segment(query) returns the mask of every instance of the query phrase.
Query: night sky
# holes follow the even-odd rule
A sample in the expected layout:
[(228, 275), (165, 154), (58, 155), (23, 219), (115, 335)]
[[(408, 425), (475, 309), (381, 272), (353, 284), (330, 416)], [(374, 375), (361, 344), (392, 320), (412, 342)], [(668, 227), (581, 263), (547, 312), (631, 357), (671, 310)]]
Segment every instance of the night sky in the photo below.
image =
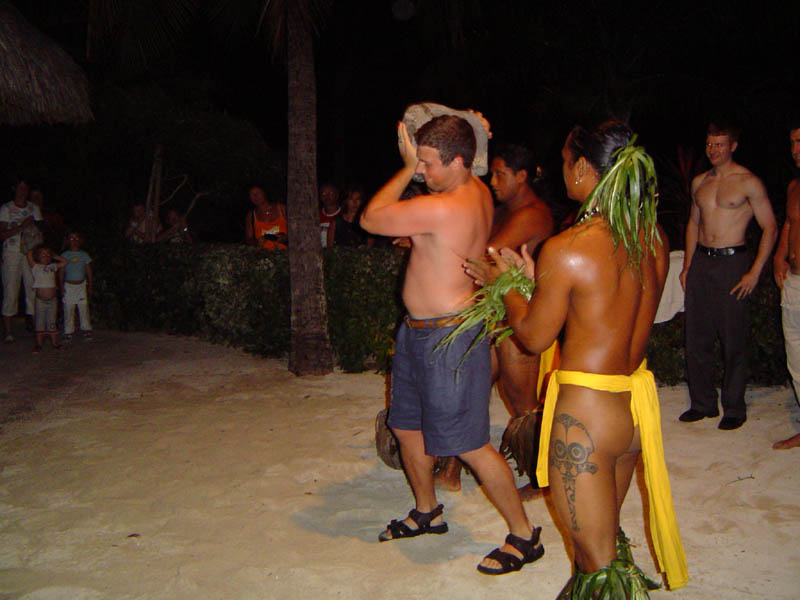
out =
[[(786, 126), (791, 111), (800, 108), (800, 90), (796, 54), (800, 14), (796, 3), (719, 1), (673, 2), (581, 2), (504, 0), (451, 2), (420, 0), (410, 20), (394, 19), (391, 0), (336, 0), (316, 43), (319, 129), (318, 179), (362, 184), (371, 192), (399, 167), (394, 126), (408, 104), (426, 100), (482, 111), (492, 123), (495, 141), (521, 142), (535, 149), (546, 166), (558, 177), (558, 150), (572, 125), (614, 115), (627, 119), (651, 154), (673, 161), (679, 145), (701, 157), (707, 120), (720, 117), (736, 120), (744, 129), (736, 159), (764, 178), (777, 209), (781, 205), (791, 172)], [(167, 53), (149, 59), (146, 67), (126, 65), (110, 51), (101, 59), (85, 58), (86, 10), (83, 1), (18, 0), (14, 3), (33, 23), (67, 49), (86, 70), (95, 90), (108, 86), (156, 85), (177, 100), (252, 121), (270, 148), (286, 151), (286, 75), (280, 59), (272, 60), (252, 17), (241, 18), (234, 35), (198, 18)], [(255, 16), (260, 2), (247, 0), (243, 4)]]

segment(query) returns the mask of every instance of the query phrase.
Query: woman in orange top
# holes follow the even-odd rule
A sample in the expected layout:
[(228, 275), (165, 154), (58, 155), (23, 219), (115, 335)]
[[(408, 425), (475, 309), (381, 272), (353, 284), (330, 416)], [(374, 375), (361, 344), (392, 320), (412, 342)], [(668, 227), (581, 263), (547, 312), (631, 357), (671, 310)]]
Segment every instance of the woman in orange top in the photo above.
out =
[(258, 186), (253, 186), (249, 191), (250, 199), (254, 206), (253, 210), (249, 211), (245, 223), (245, 235), (247, 244), (268, 250), (283, 249), (287, 248), (288, 229), (283, 207), (277, 203), (268, 200), (263, 189)]

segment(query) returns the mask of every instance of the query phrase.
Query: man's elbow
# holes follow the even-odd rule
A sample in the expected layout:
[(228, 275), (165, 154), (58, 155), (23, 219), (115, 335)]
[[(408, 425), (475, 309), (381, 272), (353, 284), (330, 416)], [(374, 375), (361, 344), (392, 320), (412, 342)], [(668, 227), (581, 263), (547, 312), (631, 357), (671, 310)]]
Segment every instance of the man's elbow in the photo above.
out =
[(509, 324), (514, 332), (515, 337), (528, 353), (540, 354), (545, 348), (540, 348), (540, 345), (533, 332), (523, 325), (521, 320), (516, 321), (513, 319), (509, 319)]
[(767, 225), (762, 232), (762, 236), (766, 236), (770, 242), (770, 246), (774, 245), (778, 238), (778, 229), (776, 224), (773, 220), (773, 222)]
[(364, 211), (361, 216), (359, 222), (361, 228), (369, 233), (378, 233), (374, 229), (374, 224), (368, 212)]
[(517, 335), (518, 339), (526, 351), (529, 353), (538, 355), (545, 351), (551, 344), (544, 343), (542, 339), (526, 335)]

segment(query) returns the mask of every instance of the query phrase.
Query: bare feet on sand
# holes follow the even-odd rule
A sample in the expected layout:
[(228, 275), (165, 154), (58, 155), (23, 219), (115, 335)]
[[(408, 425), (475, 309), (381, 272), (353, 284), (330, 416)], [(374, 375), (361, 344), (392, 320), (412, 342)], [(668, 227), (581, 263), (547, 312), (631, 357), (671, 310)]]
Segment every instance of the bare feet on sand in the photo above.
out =
[(800, 446), (800, 432), (790, 438), (776, 442), (773, 444), (772, 448), (777, 450), (788, 449)]

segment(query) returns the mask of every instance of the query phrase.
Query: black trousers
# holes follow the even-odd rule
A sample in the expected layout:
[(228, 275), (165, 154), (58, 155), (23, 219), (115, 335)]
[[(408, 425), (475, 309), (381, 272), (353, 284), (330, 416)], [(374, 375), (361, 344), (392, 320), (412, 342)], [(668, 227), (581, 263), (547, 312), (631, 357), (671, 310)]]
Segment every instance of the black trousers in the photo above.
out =
[(747, 369), (747, 303), (745, 299), (739, 300), (729, 292), (750, 268), (753, 259), (749, 252), (740, 252), (730, 256), (709, 256), (697, 250), (693, 256), (686, 282), (685, 307), (686, 362), (691, 408), (706, 414), (714, 413), (717, 409), (717, 394), (713, 379), (715, 341), (719, 339), (723, 357), (724, 372), (721, 394), (721, 400), (724, 416), (736, 418), (746, 417), (745, 390), (748, 376)]

